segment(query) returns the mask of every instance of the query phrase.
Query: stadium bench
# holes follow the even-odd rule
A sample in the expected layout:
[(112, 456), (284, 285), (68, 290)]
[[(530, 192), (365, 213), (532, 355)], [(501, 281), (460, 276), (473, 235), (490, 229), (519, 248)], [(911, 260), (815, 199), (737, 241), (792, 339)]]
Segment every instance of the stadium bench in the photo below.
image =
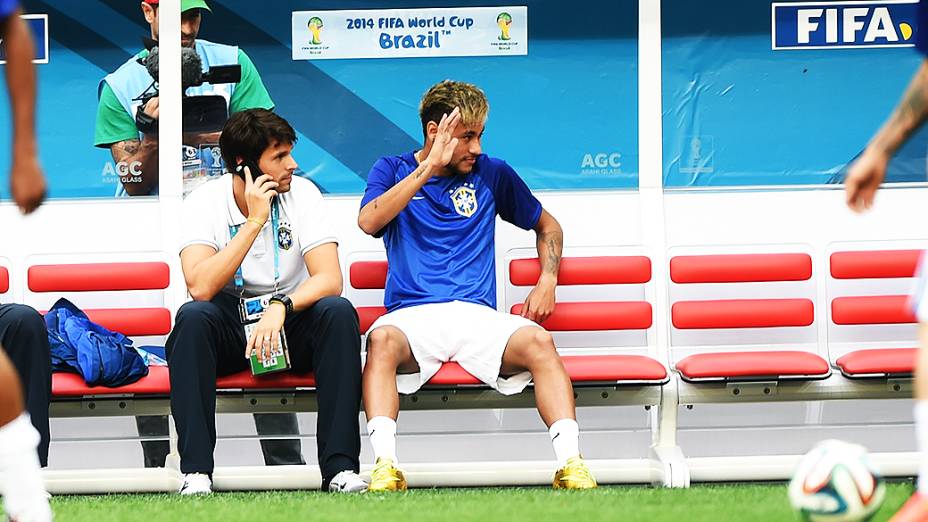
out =
[[(170, 386), (167, 367), (151, 366), (148, 375), (134, 383), (116, 388), (88, 386), (80, 375), (68, 373), (53, 373), (51, 415), (59, 416), (168, 414)], [(80, 264), (36, 265), (28, 268), (27, 283), (31, 292), (57, 295), (72, 292), (104, 292), (115, 301), (128, 301), (115, 296), (127, 296), (131, 303), (133, 293), (152, 290), (163, 291), (169, 287), (169, 266), (162, 262), (127, 262)], [(217, 389), (222, 395), (217, 401), (217, 411), (228, 412), (282, 411), (294, 408), (292, 397), (298, 391), (310, 390), (315, 384), (311, 374), (284, 373), (257, 379), (248, 370), (217, 379)], [(172, 322), (171, 311), (164, 306), (156, 307), (119, 306), (115, 307), (84, 309), (90, 319), (110, 329), (131, 337), (166, 336), (170, 331)], [(273, 399), (263, 395), (275, 391)], [(249, 395), (252, 391), (262, 395), (258, 397)]]
[[(589, 405), (642, 403), (642, 396), (598, 392), (604, 387), (613, 390), (620, 386), (651, 386), (665, 384), (669, 378), (666, 367), (652, 357), (609, 353), (592, 355), (562, 355), (562, 359), (575, 387), (578, 405)], [(551, 332), (584, 331), (645, 330), (652, 326), (652, 306), (646, 301), (604, 301), (600, 302), (558, 302), (552, 315), (542, 324)], [(511, 397), (483, 394), (488, 388), (454, 362), (445, 364), (420, 392), (400, 399), (403, 407), (428, 407), (423, 403), (433, 391), (439, 391), (440, 407), (478, 407), (527, 406), (534, 403), (527, 393)], [(642, 256), (603, 256), (605, 257), (563, 258), (559, 275), (559, 286), (586, 285), (643, 284), (651, 280), (650, 261)], [(382, 260), (364, 260), (351, 263), (349, 270), (350, 289), (382, 291), (386, 282), (387, 262)], [(528, 288), (536, 283), (540, 273), (538, 259), (517, 259), (509, 263), (509, 284)], [(382, 306), (375, 305), (357, 306), (362, 334), (387, 310)], [(509, 311), (514, 314), (521, 313), (521, 304), (514, 304)], [(644, 404), (658, 404), (658, 393), (652, 400), (644, 399)], [(479, 403), (465, 400), (479, 395)]]
[[(913, 336), (915, 332), (911, 326), (917, 322), (913, 310), (909, 307), (907, 295), (842, 295), (831, 299), (831, 313), (830, 338), (836, 338), (836, 342), (829, 342), (832, 351), (843, 351), (832, 363), (848, 379), (882, 380), (907, 379), (913, 375), (917, 350)], [(904, 280), (907, 286), (915, 274), (921, 250), (870, 250), (866, 251), (841, 251), (832, 253), (829, 259), (833, 286), (864, 280)], [(907, 332), (899, 332), (904, 339), (900, 341), (898, 336), (886, 340), (887, 334), (892, 335), (895, 327), (890, 325), (908, 325)]]
[[(168, 411), (166, 400), (170, 390), (166, 367), (151, 367), (149, 375), (132, 384), (118, 388), (88, 387), (78, 375), (57, 372), (53, 377), (53, 416), (160, 414)], [(99, 263), (93, 264), (42, 265), (29, 267), (28, 284), (32, 292), (114, 292), (165, 289), (169, 282), (167, 265), (163, 263)], [(287, 373), (257, 378), (246, 371), (217, 379), (217, 412), (238, 412), (310, 411), (315, 408), (312, 391), (315, 384), (312, 374)], [(564, 364), (577, 388), (597, 388), (588, 392), (578, 390), (578, 402), (585, 404), (625, 404), (624, 395), (599, 392), (602, 387), (664, 384), (670, 378), (665, 366), (653, 358), (639, 355), (604, 354), (564, 356)], [(561, 303), (544, 325), (553, 331), (646, 329), (651, 326), (651, 307), (646, 301)], [(532, 404), (532, 397), (519, 397), (509, 401), (481, 393), (485, 387), (455, 363), (448, 363), (436, 374), (421, 393), (403, 399), (403, 408), (416, 409), (459, 407), (492, 407), (504, 402), (519, 406)], [(650, 280), (650, 261), (641, 257), (565, 258), (561, 271), (561, 285), (642, 284)], [(171, 317), (168, 308), (88, 308), (87, 313), (94, 320), (113, 330), (132, 336), (166, 335), (170, 331)], [(361, 289), (383, 289), (387, 265), (381, 261), (352, 263), (349, 271), (351, 287)], [(533, 285), (538, 276), (538, 260), (517, 260), (510, 265), (513, 285)], [(362, 333), (386, 310), (381, 306), (358, 306)], [(660, 399), (645, 400), (633, 393), (627, 400), (631, 403), (656, 403)], [(467, 401), (475, 395), (480, 395), (480, 402)], [(518, 305), (513, 307), (513, 313), (519, 313)]]
[[(829, 364), (813, 349), (795, 349), (794, 344), (806, 344), (807, 340), (789, 335), (792, 330), (810, 328), (815, 320), (812, 286), (802, 286), (800, 297), (770, 297), (743, 299), (679, 299), (672, 304), (671, 317), (674, 330), (672, 337), (687, 337), (687, 332), (711, 330), (722, 339), (726, 330), (738, 330), (779, 328), (786, 339), (767, 343), (759, 336), (755, 346), (749, 348), (739, 341), (726, 346), (704, 349), (676, 360), (674, 367), (683, 380), (690, 383), (772, 381), (826, 379), (830, 374)], [(812, 275), (812, 259), (807, 253), (763, 253), (680, 256), (672, 257), (670, 264), (671, 281), (677, 286), (700, 284), (743, 285), (751, 283), (774, 283), (810, 280)]]

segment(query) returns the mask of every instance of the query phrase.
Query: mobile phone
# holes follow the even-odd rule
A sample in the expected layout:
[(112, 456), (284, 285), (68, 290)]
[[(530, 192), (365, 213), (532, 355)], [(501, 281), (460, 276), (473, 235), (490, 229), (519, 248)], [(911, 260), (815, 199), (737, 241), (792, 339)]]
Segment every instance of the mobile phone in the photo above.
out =
[(245, 175), (244, 167), (248, 167), (249, 170), (253, 179), (255, 179), (262, 175), (263, 175), (256, 162), (249, 160), (243, 160), (237, 164), (235, 170), (236, 174), (244, 179)]

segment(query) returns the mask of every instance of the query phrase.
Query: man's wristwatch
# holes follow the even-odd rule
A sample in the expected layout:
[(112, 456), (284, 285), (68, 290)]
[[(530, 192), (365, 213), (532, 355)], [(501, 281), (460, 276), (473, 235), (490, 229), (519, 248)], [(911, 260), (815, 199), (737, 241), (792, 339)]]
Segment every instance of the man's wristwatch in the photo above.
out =
[(293, 303), (291, 299), (287, 295), (283, 294), (274, 294), (269, 300), (269, 304), (274, 303), (278, 303), (282, 304), (285, 308), (286, 314), (289, 314), (293, 312)]

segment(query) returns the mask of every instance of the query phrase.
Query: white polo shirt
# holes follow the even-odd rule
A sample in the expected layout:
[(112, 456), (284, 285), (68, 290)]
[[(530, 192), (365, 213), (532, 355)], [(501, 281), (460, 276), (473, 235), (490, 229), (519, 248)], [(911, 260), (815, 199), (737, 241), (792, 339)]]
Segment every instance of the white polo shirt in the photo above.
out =
[[(337, 243), (324, 208), (325, 202), (318, 188), (310, 180), (293, 176), (289, 192), (277, 196), (279, 211), (278, 230), (274, 232), (270, 216), (242, 263), (245, 298), (274, 292), (274, 242), (278, 244), (280, 280), (277, 291), (288, 294), (292, 293), (309, 275), (303, 256), (307, 252), (325, 243)], [(180, 251), (193, 244), (209, 245), (219, 251), (232, 240), (230, 227), (240, 227), (247, 221), (235, 202), (232, 186), (233, 174), (228, 173), (217, 179), (207, 182), (187, 196), (183, 204), (183, 216)], [(224, 288), (224, 292), (239, 295), (232, 278)]]

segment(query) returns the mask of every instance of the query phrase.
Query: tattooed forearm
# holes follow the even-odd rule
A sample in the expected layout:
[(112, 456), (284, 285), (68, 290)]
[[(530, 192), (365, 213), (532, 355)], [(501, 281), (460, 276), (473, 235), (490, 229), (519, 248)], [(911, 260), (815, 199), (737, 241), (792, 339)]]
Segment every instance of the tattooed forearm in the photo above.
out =
[(884, 125), (873, 140), (873, 146), (888, 154), (894, 153), (928, 117), (928, 63), (924, 63), (913, 78), (901, 100), (889, 119)]
[(542, 268), (543, 272), (556, 275), (559, 269), (563, 245), (563, 234), (560, 230), (543, 233), (539, 238), (539, 244), (544, 246), (544, 255), (540, 255)]
[(158, 140), (151, 140), (147, 138), (143, 141), (137, 140), (126, 140), (114, 143), (110, 147), (116, 170), (119, 174), (119, 179), (128, 195), (150, 195), (158, 182)]

